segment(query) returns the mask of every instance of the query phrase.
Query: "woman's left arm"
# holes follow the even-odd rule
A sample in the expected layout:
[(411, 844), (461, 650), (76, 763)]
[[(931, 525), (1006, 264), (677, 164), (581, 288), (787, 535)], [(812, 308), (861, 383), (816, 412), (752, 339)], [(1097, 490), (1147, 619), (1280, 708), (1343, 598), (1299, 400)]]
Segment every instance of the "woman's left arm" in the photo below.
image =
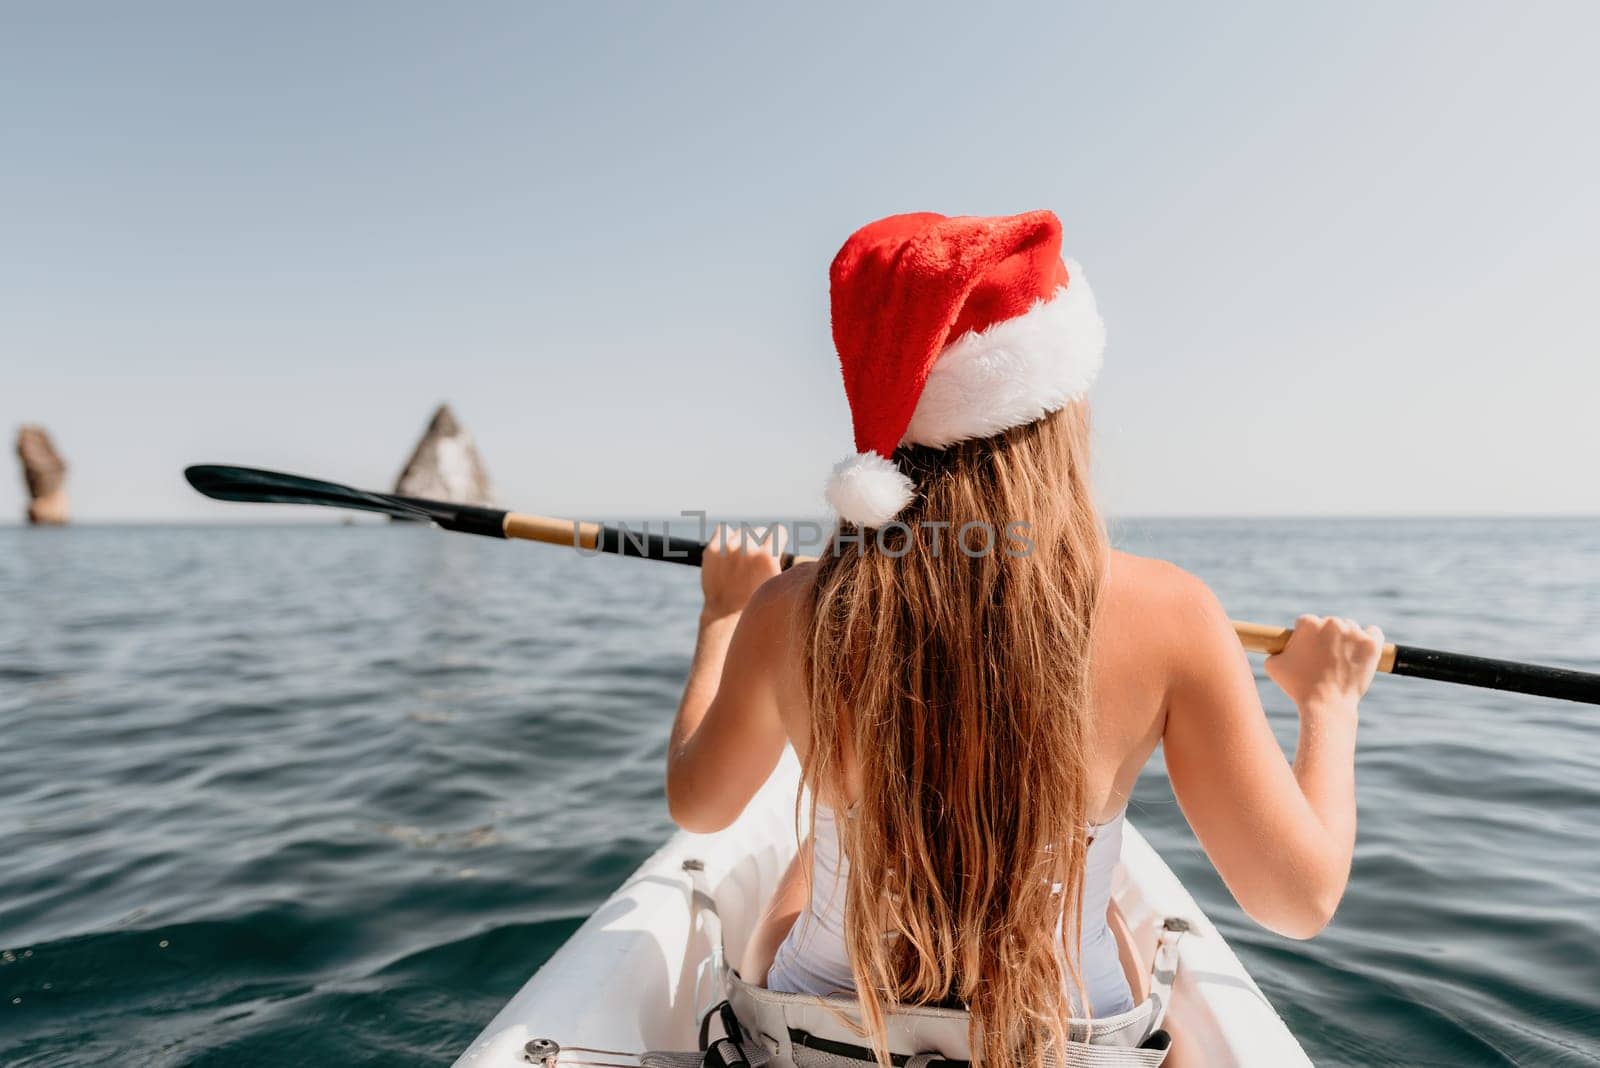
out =
[(783, 595), (761, 586), (780, 572), (781, 528), (775, 528), (763, 542), (745, 541), (720, 529), (707, 546), (701, 568), (704, 599), (696, 647), (668, 747), (666, 777), (667, 802), (672, 819), (685, 830), (706, 834), (727, 827), (737, 818), (776, 765), (788, 740), (777, 702), (777, 678), (786, 650), (788, 616)]

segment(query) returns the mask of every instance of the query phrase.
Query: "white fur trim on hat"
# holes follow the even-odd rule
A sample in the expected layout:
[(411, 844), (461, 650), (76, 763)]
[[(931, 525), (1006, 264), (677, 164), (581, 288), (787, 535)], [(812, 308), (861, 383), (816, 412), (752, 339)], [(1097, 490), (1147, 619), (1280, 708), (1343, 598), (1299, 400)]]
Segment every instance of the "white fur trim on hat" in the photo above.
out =
[(1048, 300), (1041, 300), (1021, 316), (998, 323), (981, 332), (969, 332), (944, 349), (933, 366), (902, 442), (942, 448), (964, 440), (988, 437), (1033, 422), (1084, 395), (1101, 369), (1106, 329), (1097, 311), (1093, 294), (1077, 263), (1066, 260), (1069, 283)]
[(841, 518), (863, 528), (879, 527), (889, 522), (912, 501), (915, 494), (913, 482), (889, 459), (870, 451), (855, 454), (839, 462), (835, 467), (825, 492), (827, 500)]

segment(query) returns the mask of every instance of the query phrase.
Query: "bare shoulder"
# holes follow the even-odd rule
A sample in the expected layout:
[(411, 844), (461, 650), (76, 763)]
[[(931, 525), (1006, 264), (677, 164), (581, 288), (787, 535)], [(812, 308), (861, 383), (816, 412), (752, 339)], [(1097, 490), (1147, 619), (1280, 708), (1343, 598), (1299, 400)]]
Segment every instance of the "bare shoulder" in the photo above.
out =
[(1136, 628), (1145, 648), (1155, 645), (1171, 654), (1168, 662), (1176, 666), (1198, 655), (1211, 655), (1210, 643), (1220, 634), (1232, 633), (1225, 611), (1215, 593), (1203, 580), (1169, 561), (1113, 551), (1105, 594), (1108, 622), (1115, 628)]
[(816, 561), (806, 561), (794, 565), (769, 579), (758, 588), (750, 603), (754, 606), (760, 601), (763, 610), (769, 612), (791, 611), (802, 604), (808, 596), (815, 580), (817, 565)]
[(1149, 611), (1170, 612), (1175, 609), (1202, 610), (1217, 602), (1216, 596), (1204, 581), (1170, 561), (1113, 550), (1111, 554), (1110, 581), (1107, 588), (1107, 595), (1120, 599), (1125, 599), (1133, 606)]
[(815, 578), (816, 566), (815, 561), (797, 564), (765, 581), (752, 596), (741, 619), (741, 627), (754, 631), (775, 644), (788, 641), (792, 628), (808, 601)]

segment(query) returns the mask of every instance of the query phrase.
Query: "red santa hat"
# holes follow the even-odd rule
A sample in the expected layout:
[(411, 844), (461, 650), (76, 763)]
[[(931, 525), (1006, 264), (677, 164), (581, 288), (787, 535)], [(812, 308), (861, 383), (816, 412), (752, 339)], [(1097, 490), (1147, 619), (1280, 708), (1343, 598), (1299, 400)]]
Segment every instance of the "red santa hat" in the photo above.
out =
[(836, 465), (825, 496), (842, 519), (868, 529), (889, 523), (915, 496), (915, 486), (891, 459), (902, 443), (941, 448), (1031, 423), (1086, 394), (1101, 365), (1106, 331), (1078, 264), (1061, 259), (1061, 226), (1054, 213), (1042, 210), (1006, 217), (947, 217), (932, 213), (901, 214), (873, 222), (851, 235), (833, 261), (830, 272), (833, 333), (852, 416), (857, 453)]

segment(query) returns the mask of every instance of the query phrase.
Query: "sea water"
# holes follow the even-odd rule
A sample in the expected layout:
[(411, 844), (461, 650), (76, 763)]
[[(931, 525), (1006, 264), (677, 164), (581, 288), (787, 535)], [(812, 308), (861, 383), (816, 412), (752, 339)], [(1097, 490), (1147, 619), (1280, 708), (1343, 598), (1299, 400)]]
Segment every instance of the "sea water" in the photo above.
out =
[[(0, 532), (0, 1065), (439, 1065), (459, 1053), (509, 996), (671, 830), (662, 794), (663, 748), (692, 645), (699, 592), (693, 569), (399, 527), (91, 527)], [(1291, 942), (1255, 927), (1232, 902), (1187, 828), (1156, 758), (1140, 781), (1130, 815), (1205, 907), (1318, 1065), (1594, 1065), (1600, 1056), (1600, 708), (1400, 678), (1378, 678), (1363, 706), (1359, 759), (1360, 836), (1350, 887), (1333, 925), (1313, 942)], [(1233, 617), (1285, 624), (1301, 611), (1355, 615), (1409, 644), (1600, 670), (1600, 521), (1118, 521), (1113, 535), (1124, 550), (1172, 558), (1214, 585)], [(1261, 675), (1268, 716), (1286, 747), (1294, 737), (1294, 710)]]

